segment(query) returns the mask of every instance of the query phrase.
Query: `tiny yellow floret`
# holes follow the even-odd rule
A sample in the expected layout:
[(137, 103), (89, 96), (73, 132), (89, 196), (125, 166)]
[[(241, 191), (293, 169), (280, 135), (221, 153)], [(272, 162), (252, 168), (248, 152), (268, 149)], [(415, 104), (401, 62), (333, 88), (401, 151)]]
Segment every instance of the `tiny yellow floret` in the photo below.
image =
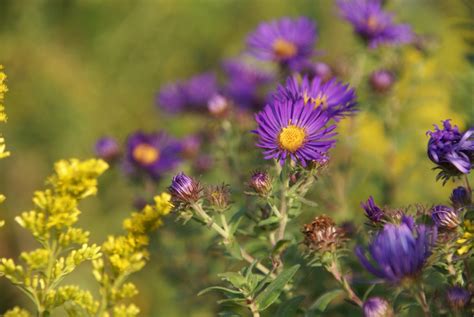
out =
[(278, 137), (278, 142), (281, 148), (288, 151), (293, 153), (302, 147), (305, 141), (306, 137), (306, 133), (304, 129), (300, 127), (291, 124), (286, 127), (282, 129)]

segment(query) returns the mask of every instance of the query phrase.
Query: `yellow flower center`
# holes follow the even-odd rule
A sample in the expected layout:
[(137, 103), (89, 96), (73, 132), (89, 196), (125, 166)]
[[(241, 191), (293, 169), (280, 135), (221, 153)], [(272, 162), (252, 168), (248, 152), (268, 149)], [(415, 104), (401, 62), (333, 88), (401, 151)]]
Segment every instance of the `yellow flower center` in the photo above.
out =
[(278, 141), (281, 148), (293, 153), (297, 151), (304, 143), (306, 137), (306, 133), (304, 129), (291, 124), (286, 127), (282, 129), (278, 137)]
[(145, 165), (149, 165), (155, 162), (159, 159), (160, 155), (160, 154), (159, 150), (152, 146), (147, 144), (139, 144), (139, 145), (135, 147), (132, 154), (134, 159), (139, 162)]
[(296, 45), (284, 39), (280, 38), (277, 38), (273, 43), (273, 50), (276, 56), (279, 58), (285, 59), (290, 58), (296, 55), (297, 51), (297, 49)]
[(318, 97), (314, 98), (307, 95), (309, 94), (305, 93), (304, 93), (303, 97), (304, 99), (304, 103), (306, 104), (311, 103), (315, 106), (313, 107), (316, 108), (322, 105), (323, 109), (325, 109), (327, 105), (327, 96), (323, 94), (318, 95)]
[(376, 31), (379, 26), (379, 23), (377, 17), (373, 15), (372, 15), (368, 17), (367, 22), (368, 29), (372, 31)]

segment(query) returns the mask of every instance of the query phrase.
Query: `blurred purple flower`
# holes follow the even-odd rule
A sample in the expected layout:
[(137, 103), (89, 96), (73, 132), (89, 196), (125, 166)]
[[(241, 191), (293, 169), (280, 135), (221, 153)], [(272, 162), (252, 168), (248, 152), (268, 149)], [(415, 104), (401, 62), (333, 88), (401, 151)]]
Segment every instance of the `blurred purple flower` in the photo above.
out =
[(382, 230), (377, 234), (369, 246), (368, 251), (372, 259), (372, 261), (367, 257), (363, 248), (357, 247), (355, 252), (361, 263), (369, 272), (378, 277), (392, 283), (397, 283), (406, 278), (416, 278), (423, 268), (428, 258), (431, 254), (432, 247), (436, 238), (436, 228), (431, 229), (423, 225), (415, 225), (413, 218), (404, 216), (400, 225), (391, 224), (386, 224)]
[(258, 141), (257, 146), (263, 149), (265, 159), (277, 159), (282, 165), (287, 158), (306, 166), (308, 161), (318, 161), (326, 159), (328, 150), (334, 145), (335, 141), (331, 138), (336, 135), (332, 131), (336, 128), (335, 124), (326, 128), (329, 119), (326, 113), (319, 108), (315, 110), (305, 105), (303, 99), (297, 100), (287, 100), (283, 101), (275, 100), (271, 104), (267, 104), (264, 109), (255, 116), (258, 126), (253, 132), (258, 135)]
[(472, 204), (472, 193), (466, 188), (462, 186), (458, 186), (460, 187), (455, 188), (452, 192), (450, 199), (454, 208), (458, 209), (461, 208), (468, 206)]
[(463, 133), (460, 132), (457, 126), (453, 126), (450, 124), (450, 120), (443, 120), (443, 129), (440, 129), (436, 124), (434, 131), (428, 131), (427, 133), (430, 137), (428, 144), (428, 155), (431, 161), (437, 164), (437, 168), (441, 169), (441, 171), (437, 177), (437, 179), (441, 178), (446, 181), (450, 176), (457, 176), (470, 173), (470, 171), (474, 164), (474, 127)]
[(178, 113), (184, 110), (198, 111), (198, 110), (206, 107), (208, 102), (218, 91), (217, 82), (214, 73), (203, 73), (192, 77), (186, 81), (178, 81), (178, 82), (166, 85), (162, 88), (158, 94), (157, 101), (158, 105), (164, 110), (169, 113)]
[(369, 196), (369, 198), (366, 203), (361, 203), (361, 207), (365, 210), (366, 217), (371, 220), (371, 221), (376, 223), (381, 221), (384, 216), (384, 212), (383, 211), (380, 207), (376, 205), (374, 200), (372, 196)]
[(392, 19), (393, 15), (384, 11), (380, 0), (338, 0), (337, 3), (343, 18), (352, 24), (356, 33), (367, 42), (370, 48), (375, 48), (383, 44), (387, 44), (398, 45), (412, 42), (415, 37), (409, 25), (405, 24), (395, 24)]
[(95, 150), (96, 156), (110, 163), (118, 159), (121, 153), (119, 144), (118, 143), (115, 138), (107, 137), (103, 137), (98, 140), (95, 145)]
[(225, 117), (229, 112), (231, 108), (231, 105), (229, 100), (225, 97), (219, 94), (215, 94), (209, 101), (207, 107), (211, 115), (218, 118), (221, 117)]
[(296, 77), (289, 77), (286, 82), (285, 86), (279, 85), (277, 93), (273, 95), (273, 98), (282, 102), (285, 100), (291, 100), (295, 101), (303, 97), (305, 105), (311, 105), (311, 108), (320, 108), (331, 119), (338, 121), (345, 116), (353, 114), (356, 110), (356, 95), (354, 90), (347, 85), (332, 79), (327, 82), (323, 82), (322, 78), (317, 77), (310, 81), (306, 75), (300, 83)]
[(228, 80), (224, 88), (225, 93), (238, 105), (248, 108), (256, 108), (260, 102), (258, 93), (260, 88), (273, 80), (273, 76), (269, 73), (263, 71), (237, 59), (228, 60), (223, 63), (223, 68)]
[(382, 69), (376, 71), (371, 74), (370, 79), (370, 84), (373, 89), (374, 90), (380, 93), (383, 93), (388, 91), (392, 86), (394, 82), (394, 77), (392, 73), (386, 70)]
[(192, 158), (196, 156), (199, 152), (201, 145), (201, 138), (197, 135), (189, 135), (187, 136), (181, 140), (182, 153), (185, 158)]
[(126, 160), (124, 164), (125, 171), (130, 174), (137, 174), (142, 173), (154, 179), (158, 179), (163, 173), (173, 171), (180, 163), (181, 144), (167, 135), (163, 132), (151, 133), (136, 132), (129, 136), (127, 143), (127, 147)]
[(317, 39), (316, 28), (316, 24), (306, 17), (302, 17), (295, 19), (291, 19), (286, 17), (279, 20), (261, 23), (254, 32), (249, 35), (247, 39), (248, 50), (256, 57), (263, 60), (269, 60), (274, 61), (291, 68), (293, 64), (309, 58), (314, 54), (314, 46)]

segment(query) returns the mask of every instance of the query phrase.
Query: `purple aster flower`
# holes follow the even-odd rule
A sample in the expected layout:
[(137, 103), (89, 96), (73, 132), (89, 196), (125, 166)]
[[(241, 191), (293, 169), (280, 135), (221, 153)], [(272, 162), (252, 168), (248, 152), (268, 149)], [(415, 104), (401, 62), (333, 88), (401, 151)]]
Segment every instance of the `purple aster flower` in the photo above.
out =
[(337, 2), (341, 13), (344, 18), (353, 25), (355, 32), (363, 39), (367, 42), (370, 48), (375, 48), (382, 44), (387, 44), (398, 45), (412, 42), (415, 37), (409, 25), (405, 24), (395, 24), (392, 19), (393, 15), (384, 11), (380, 0), (338, 0)]
[(197, 181), (181, 172), (173, 177), (171, 185), (169, 188), (170, 193), (174, 202), (179, 203), (192, 203), (196, 202), (200, 199), (201, 195), (202, 189), (200, 185)]
[(99, 139), (96, 143), (95, 148), (95, 152), (98, 157), (110, 163), (116, 160), (117, 160), (120, 155), (120, 148), (118, 143), (115, 138), (108, 137), (104, 137)]
[(386, 70), (382, 69), (376, 71), (371, 74), (370, 79), (370, 84), (375, 91), (381, 93), (387, 92), (392, 86), (394, 82), (394, 77), (392, 73)]
[(372, 196), (369, 196), (369, 198), (366, 203), (361, 203), (361, 207), (365, 210), (366, 217), (371, 220), (371, 221), (376, 223), (381, 221), (384, 216), (384, 212), (383, 211), (380, 207), (376, 205), (374, 200)]
[(284, 18), (260, 24), (257, 28), (247, 39), (247, 45), (251, 54), (260, 59), (274, 61), (291, 68), (292, 64), (297, 63), (310, 57), (314, 54), (314, 47), (317, 36), (315, 23), (305, 17), (301, 17), (296, 19)]
[(171, 83), (173, 84), (168, 84), (163, 87), (158, 94), (157, 99), (157, 104), (165, 111), (169, 113), (174, 113), (172, 114), (179, 113), (185, 107), (187, 102), (186, 97), (183, 91), (181, 83)]
[(201, 107), (206, 107), (208, 102), (217, 92), (217, 82), (214, 73), (204, 73), (194, 76), (184, 83), (183, 88), (186, 97), (187, 103), (190, 107), (198, 108)]
[(171, 171), (177, 167), (180, 162), (181, 144), (162, 132), (154, 133), (150, 133), (136, 132), (129, 136), (127, 143), (127, 147), (126, 160), (124, 164), (125, 171), (130, 174), (144, 173), (154, 179), (158, 179), (163, 173)]
[(456, 311), (460, 311), (467, 307), (467, 306), (470, 302), (471, 301), (472, 295), (469, 290), (459, 286), (455, 286), (450, 288), (449, 288), (446, 294), (447, 301), (449, 305), (452, 309)]
[(157, 102), (162, 109), (170, 113), (177, 113), (184, 110), (194, 110), (196, 111), (207, 106), (208, 101), (216, 94), (218, 90), (215, 75), (212, 73), (203, 73), (192, 77), (186, 81), (180, 81), (170, 84), (164, 86), (160, 91), (157, 98)]
[(441, 205), (436, 205), (431, 210), (431, 216), (433, 221), (438, 228), (453, 229), (457, 228), (460, 223), (459, 217), (453, 208), (447, 206)]
[(223, 63), (223, 69), (227, 76), (228, 81), (224, 88), (226, 95), (230, 97), (237, 105), (249, 108), (254, 108), (260, 104), (259, 89), (263, 87), (266, 84), (272, 81), (273, 77), (271, 74), (258, 69), (240, 60), (232, 59), (234, 60), (228, 60)]
[(280, 85), (276, 94), (272, 95), (274, 99), (282, 101), (287, 100), (296, 100), (303, 98), (305, 104), (312, 106), (308, 108), (319, 108), (328, 115), (329, 118), (337, 121), (345, 116), (353, 114), (356, 110), (356, 95), (354, 90), (347, 85), (342, 84), (334, 79), (324, 82), (322, 78), (316, 77), (311, 81), (305, 76), (300, 83), (296, 77), (289, 77), (285, 86)]
[(458, 209), (471, 205), (472, 202), (471, 193), (468, 189), (462, 186), (458, 186), (460, 187), (455, 188), (452, 193), (450, 197), (450, 199), (454, 208)]
[(394, 313), (393, 309), (388, 302), (384, 299), (380, 297), (372, 297), (368, 299), (363, 303), (363, 308), (364, 317), (393, 317)]
[(372, 259), (370, 261), (361, 247), (356, 247), (356, 254), (362, 264), (369, 272), (378, 277), (392, 283), (397, 283), (406, 278), (415, 278), (422, 270), (428, 258), (431, 254), (432, 247), (436, 238), (436, 229), (432, 230), (424, 225), (415, 225), (413, 218), (404, 216), (400, 225), (391, 224), (386, 224), (382, 230), (377, 234), (369, 246), (368, 251)]
[(452, 126), (449, 119), (442, 121), (444, 129), (440, 129), (436, 124), (434, 131), (428, 131), (427, 133), (430, 137), (428, 144), (428, 155), (431, 161), (437, 164), (437, 168), (441, 169), (441, 172), (438, 174), (437, 179), (441, 178), (447, 181), (450, 176), (457, 176), (470, 173), (470, 171), (474, 164), (474, 127), (463, 133), (460, 132), (457, 126)]
[(328, 150), (334, 145), (335, 140), (331, 139), (337, 134), (332, 132), (337, 126), (333, 125), (325, 127), (329, 120), (328, 116), (319, 107), (315, 110), (305, 105), (303, 99), (293, 100), (280, 101), (276, 100), (271, 104), (267, 104), (264, 109), (255, 116), (258, 126), (253, 132), (257, 134), (259, 138), (257, 146), (263, 149), (265, 159), (276, 159), (283, 165), (287, 157), (295, 162), (300, 161), (303, 166), (306, 166), (308, 161), (320, 161), (326, 159)]

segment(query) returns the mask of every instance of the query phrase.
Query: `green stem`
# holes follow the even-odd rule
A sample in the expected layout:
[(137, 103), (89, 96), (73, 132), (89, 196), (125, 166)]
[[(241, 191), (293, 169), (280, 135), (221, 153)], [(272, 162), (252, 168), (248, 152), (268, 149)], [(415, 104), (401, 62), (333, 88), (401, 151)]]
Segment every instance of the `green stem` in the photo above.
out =
[(431, 315), (428, 303), (427, 302), (425, 293), (423, 289), (421, 288), (415, 296), (423, 311), (425, 317), (430, 317)]
[(287, 223), (288, 222), (287, 207), (287, 195), (288, 185), (289, 180), (287, 176), (285, 174), (284, 179), (282, 186), (280, 200), (280, 206), (279, 210), (281, 217), (277, 235), (277, 240), (279, 241), (284, 239), (285, 232)]
[(351, 301), (360, 307), (364, 306), (363, 305), (363, 302), (357, 295), (353, 290), (350, 284), (344, 275), (341, 273), (337, 260), (333, 259), (330, 266), (327, 267), (327, 269), (334, 277), (343, 287), (350, 301)]

